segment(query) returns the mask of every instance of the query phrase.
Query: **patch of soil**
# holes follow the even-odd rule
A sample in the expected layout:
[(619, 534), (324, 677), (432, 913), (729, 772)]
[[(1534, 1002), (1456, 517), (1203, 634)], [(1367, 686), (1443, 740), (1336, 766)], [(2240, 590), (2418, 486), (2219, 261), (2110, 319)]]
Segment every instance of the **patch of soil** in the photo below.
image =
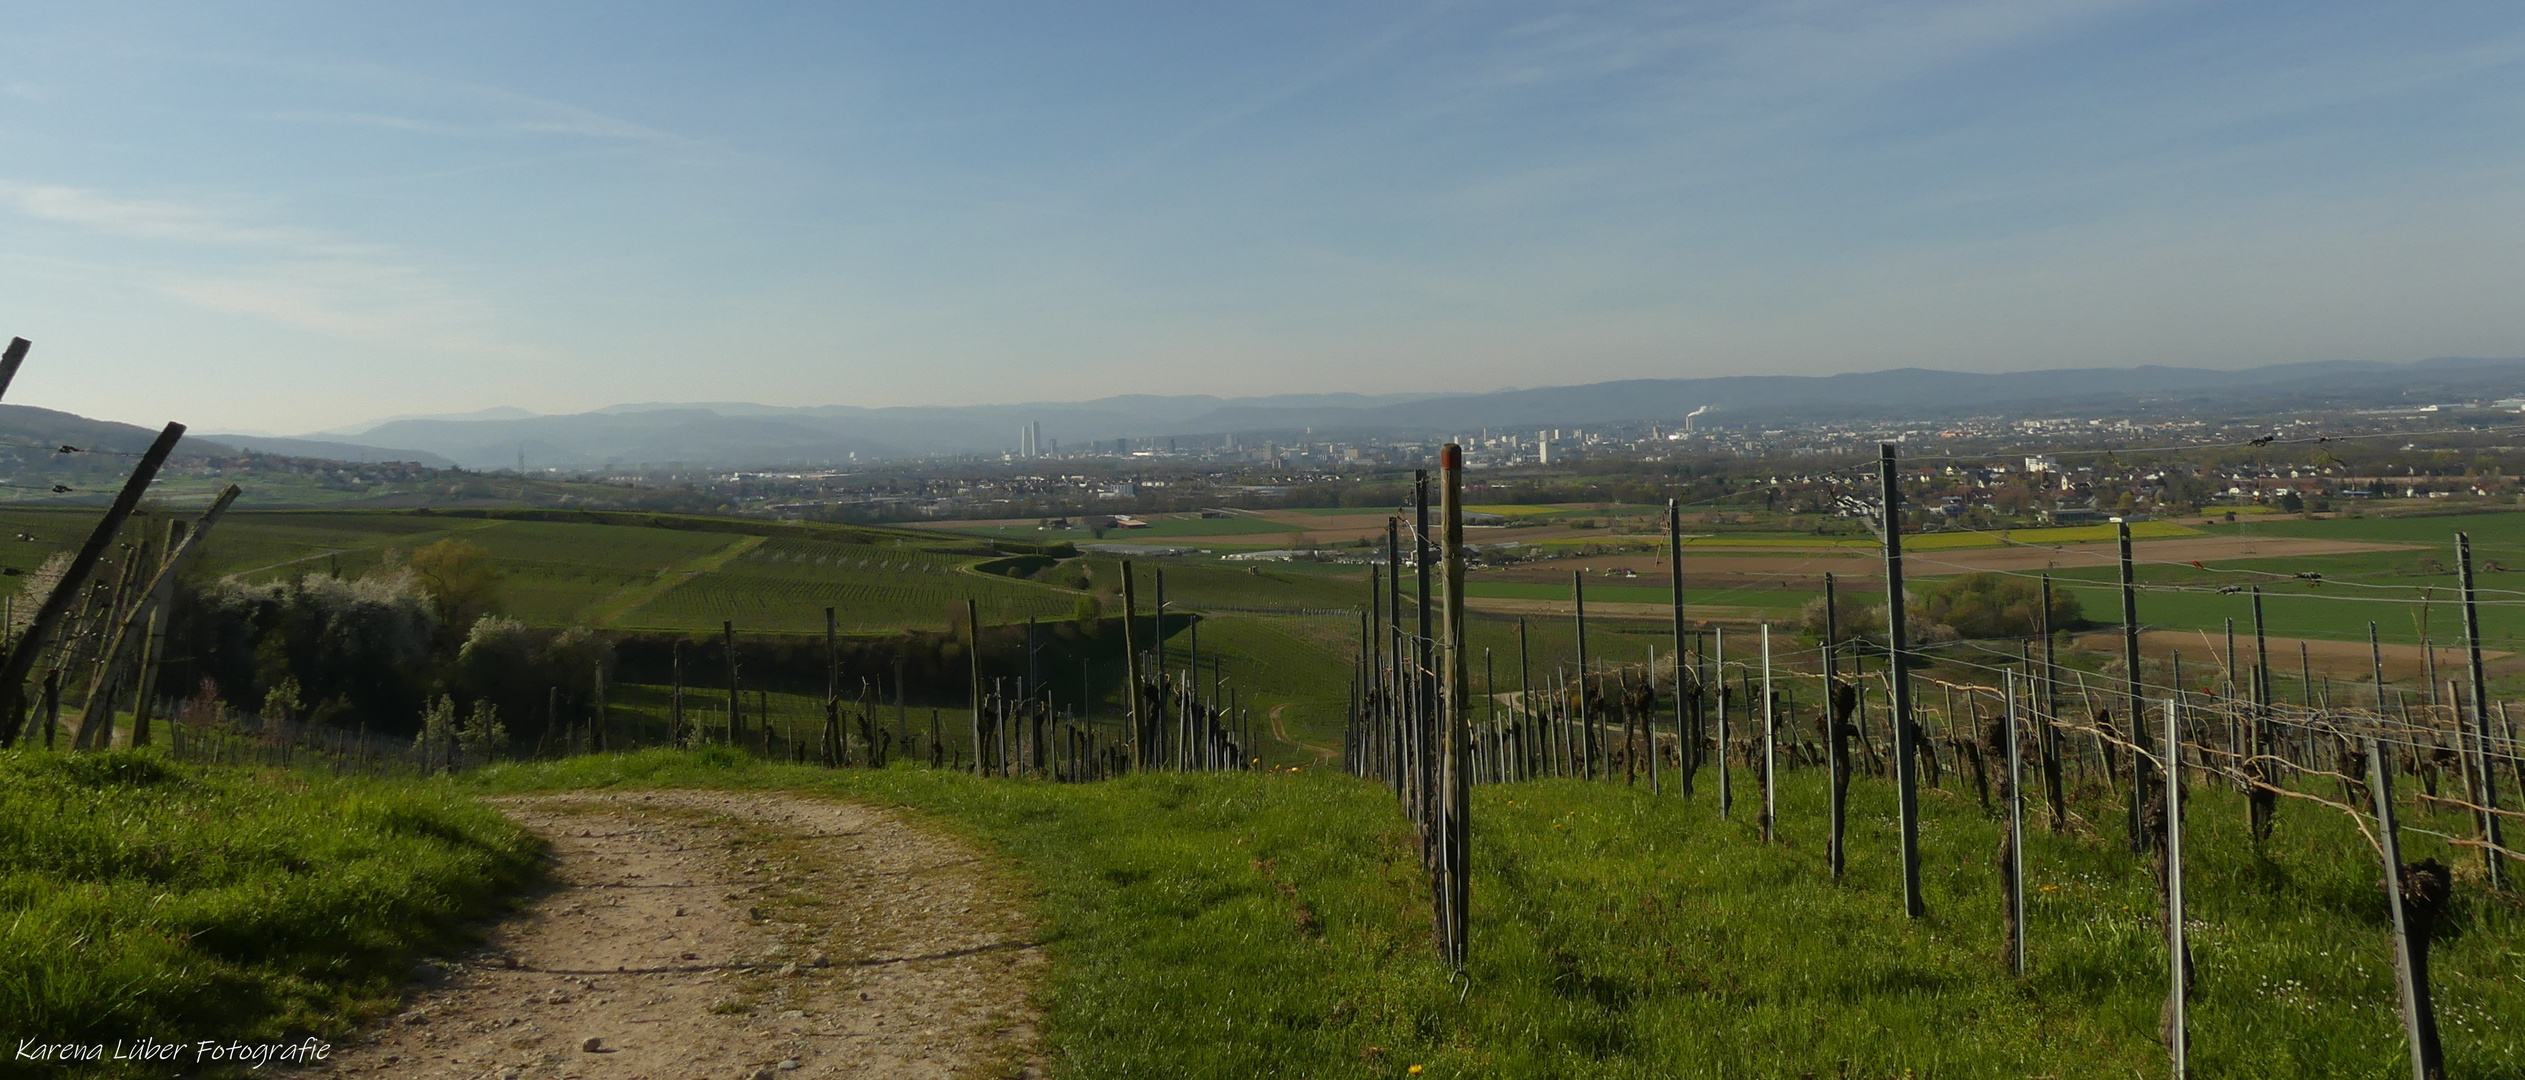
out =
[(891, 811), (770, 793), (656, 791), (569, 794), (499, 801), (504, 812), (552, 842), (551, 887), (470, 956), (420, 969), (406, 1007), (336, 1054), (327, 1072), (381, 1077), (783, 1080), (787, 1078), (1037, 1076), (1039, 1014), (1031, 997), (1044, 965), (1041, 944), (1010, 883), (970, 846), (918, 828)]

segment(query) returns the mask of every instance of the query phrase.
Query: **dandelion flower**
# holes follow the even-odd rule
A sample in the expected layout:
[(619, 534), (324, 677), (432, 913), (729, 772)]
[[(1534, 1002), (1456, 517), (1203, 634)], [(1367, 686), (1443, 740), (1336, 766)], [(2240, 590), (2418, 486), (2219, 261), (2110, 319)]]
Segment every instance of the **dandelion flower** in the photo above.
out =
[(1422, 1071), (1422, 1066), (1417, 1064), (1409, 1066), (1408, 1073), (1412, 1075), (1419, 1075)]

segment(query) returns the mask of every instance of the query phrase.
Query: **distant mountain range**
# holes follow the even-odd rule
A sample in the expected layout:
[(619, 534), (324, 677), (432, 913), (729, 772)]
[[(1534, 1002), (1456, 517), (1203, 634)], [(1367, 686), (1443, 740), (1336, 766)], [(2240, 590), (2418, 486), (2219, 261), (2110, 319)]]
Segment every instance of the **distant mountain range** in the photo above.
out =
[[(474, 468), (529, 467), (680, 466), (705, 468), (810, 465), (932, 454), (993, 453), (1018, 448), (1025, 424), (1040, 423), (1045, 448), (1154, 437), (1267, 439), (1446, 436), (1478, 431), (1679, 420), (1697, 408), (1712, 407), (1706, 423), (1730, 425), (1901, 419), (1930, 421), (1976, 415), (2161, 415), (2179, 411), (2264, 415), (2325, 408), (2390, 406), (2525, 396), (2525, 359), (2436, 359), (2407, 363), (2332, 361), (2222, 370), (2154, 366), (1982, 374), (1911, 368), (1820, 377), (1760, 376), (1624, 381), (1467, 394), (1305, 394), (1247, 398), (1124, 396), (1081, 402), (945, 407), (770, 406), (752, 403), (629, 403), (579, 414), (537, 415), (505, 407), (456, 416), (404, 417), (296, 438), (206, 433), (194, 438), (267, 453), (354, 461), (399, 460)], [(22, 427), (39, 438), (68, 438), (87, 420), (45, 410), (0, 405), (0, 429)], [(146, 441), (147, 432), (133, 427), (110, 441)]]

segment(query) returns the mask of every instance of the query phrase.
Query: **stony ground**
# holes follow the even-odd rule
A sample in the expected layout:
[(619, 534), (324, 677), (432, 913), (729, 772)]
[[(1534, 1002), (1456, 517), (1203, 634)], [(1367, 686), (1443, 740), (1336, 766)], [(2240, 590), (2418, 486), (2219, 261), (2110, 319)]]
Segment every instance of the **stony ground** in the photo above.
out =
[(1013, 886), (974, 850), (886, 811), (762, 792), (661, 791), (563, 795), (502, 801), (504, 812), (553, 841), (552, 886), (475, 953), (421, 970), (407, 1007), (337, 1053), (326, 1072), (345, 1076), (621, 1080), (720, 1080), (846, 1077), (931, 1078), (1035, 1075), (1038, 1016), (1031, 995), (1043, 966), (1042, 949)]

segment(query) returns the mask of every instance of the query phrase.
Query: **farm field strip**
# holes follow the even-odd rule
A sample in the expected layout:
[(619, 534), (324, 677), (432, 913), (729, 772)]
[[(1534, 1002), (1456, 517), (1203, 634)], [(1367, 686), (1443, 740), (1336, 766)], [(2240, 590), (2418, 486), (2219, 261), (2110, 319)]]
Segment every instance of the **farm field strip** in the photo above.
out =
[(587, 621), (594, 626), (611, 626), (627, 614), (640, 608), (692, 577), (714, 570), (731, 560), (762, 544), (766, 538), (758, 536), (739, 536), (719, 551), (701, 557), (682, 567), (660, 571), (656, 580), (627, 587), (589, 607), (586, 612)]

